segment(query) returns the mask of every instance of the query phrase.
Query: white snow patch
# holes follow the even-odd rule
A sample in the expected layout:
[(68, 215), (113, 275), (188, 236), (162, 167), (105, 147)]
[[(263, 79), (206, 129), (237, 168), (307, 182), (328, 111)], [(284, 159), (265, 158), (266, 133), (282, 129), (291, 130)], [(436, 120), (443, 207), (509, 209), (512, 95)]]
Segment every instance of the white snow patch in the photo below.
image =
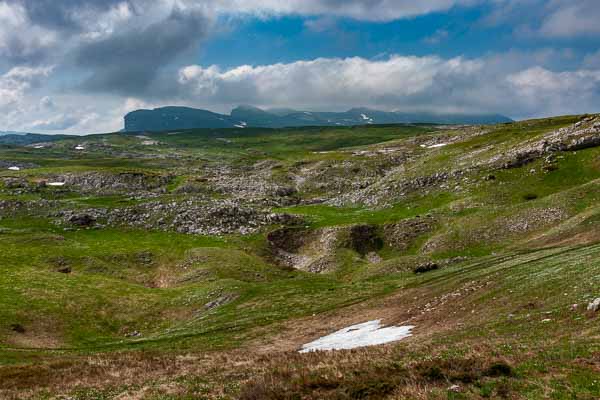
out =
[(365, 114), (361, 114), (361, 118), (369, 124), (373, 124), (373, 119)]
[(47, 186), (58, 187), (64, 186), (65, 184), (65, 182), (49, 182), (51, 183), (47, 183)]
[(430, 149), (443, 147), (448, 145), (448, 143), (438, 143), (440, 144), (436, 144), (428, 146), (427, 148)]
[(21, 168), (16, 166), (10, 166), (12, 167), (8, 167), (8, 170), (15, 171), (20, 171)]
[(79, 145), (75, 147), (75, 150), (85, 150), (85, 147), (81, 145)]
[(46, 147), (43, 145), (36, 145), (35, 144), (34, 149), (43, 149)]
[(374, 320), (345, 328), (307, 344), (305, 344), (299, 352), (304, 353), (315, 351), (319, 351), (349, 349), (384, 344), (396, 341), (412, 336), (411, 332), (414, 326), (398, 326), (382, 327), (381, 320)]
[(247, 126), (247, 122), (243, 121), (242, 121), (238, 124), (233, 126), (240, 128), (246, 128)]

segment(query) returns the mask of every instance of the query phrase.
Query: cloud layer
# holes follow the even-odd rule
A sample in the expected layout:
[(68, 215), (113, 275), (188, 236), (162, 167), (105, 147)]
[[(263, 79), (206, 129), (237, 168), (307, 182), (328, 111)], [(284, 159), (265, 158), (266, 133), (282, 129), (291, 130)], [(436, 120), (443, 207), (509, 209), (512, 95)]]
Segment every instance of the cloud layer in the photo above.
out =
[(388, 109), (477, 112), (501, 112), (518, 117), (543, 114), (592, 110), (600, 100), (600, 70), (580, 70), (557, 73), (538, 67), (510, 70), (500, 60), (504, 57), (493, 57), (474, 59), (456, 58), (392, 56), (388, 59), (374, 61), (356, 57), (343, 59), (322, 59), (256, 67), (242, 66), (224, 71), (215, 66), (204, 68), (195, 64), (181, 69), (179, 75), (180, 93), (197, 102), (220, 105), (225, 108), (242, 103), (262, 105), (313, 108), (336, 106), (342, 108), (361, 105)]
[(286, 1), (274, 0), (216, 0), (207, 2), (212, 9), (220, 13), (254, 14), (266, 16), (295, 14), (295, 15), (348, 17), (359, 20), (370, 21), (389, 21), (447, 10), (455, 6), (468, 5), (485, 1), (486, 0), (421, 0), (417, 1), (409, 0), (290, 0)]

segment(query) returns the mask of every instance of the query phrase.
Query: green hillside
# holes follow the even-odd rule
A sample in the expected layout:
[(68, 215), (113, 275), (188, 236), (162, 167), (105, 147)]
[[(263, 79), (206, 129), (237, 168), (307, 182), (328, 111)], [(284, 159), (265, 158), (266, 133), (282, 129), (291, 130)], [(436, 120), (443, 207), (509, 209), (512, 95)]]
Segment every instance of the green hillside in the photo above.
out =
[[(212, 129), (144, 134), (111, 134), (64, 138), (41, 146), (0, 146), (0, 399), (595, 399), (600, 398), (600, 311), (587, 310), (600, 293), (600, 115), (558, 117), (489, 126), (393, 125), (275, 129)], [(332, 352), (298, 353), (302, 345), (347, 326), (380, 318), (387, 325), (414, 325), (412, 337), (384, 345)]]

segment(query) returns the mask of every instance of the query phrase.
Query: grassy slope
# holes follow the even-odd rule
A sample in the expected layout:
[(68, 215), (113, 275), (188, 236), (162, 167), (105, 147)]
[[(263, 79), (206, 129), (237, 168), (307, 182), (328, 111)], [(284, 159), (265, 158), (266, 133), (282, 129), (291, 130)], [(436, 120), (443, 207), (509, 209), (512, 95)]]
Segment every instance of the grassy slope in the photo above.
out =
[[(583, 312), (583, 305), (599, 294), (600, 251), (598, 244), (600, 152), (598, 148), (563, 155), (556, 170), (545, 174), (537, 164), (495, 173), (496, 181), (480, 180), (460, 191), (437, 190), (425, 195), (417, 194), (383, 210), (306, 206), (285, 209), (308, 217), (310, 228), (360, 223), (381, 224), (431, 213), (441, 222), (406, 252), (383, 251), (384, 263), (374, 266), (350, 250), (339, 252), (340, 273), (319, 275), (283, 270), (263, 259), (265, 236), (212, 238), (130, 230), (89, 230), (64, 232), (45, 219), (13, 215), (0, 220), (0, 346), (2, 389), (8, 396), (39, 385), (60, 392), (71, 386), (57, 376), (63, 373), (86, 386), (102, 385), (101, 390), (81, 389), (75, 398), (108, 398), (125, 390), (117, 384), (93, 379), (86, 353), (106, 357), (106, 369), (94, 372), (107, 378), (142, 349), (156, 355), (130, 364), (131, 371), (153, 369), (124, 380), (128, 391), (147, 387), (147, 398), (170, 398), (165, 384), (182, 396), (216, 395), (274, 398), (274, 393), (298, 393), (313, 397), (355, 398), (366, 390), (375, 397), (408, 391), (404, 396), (471, 398), (513, 396), (524, 398), (593, 398), (600, 397), (597, 318)], [(404, 139), (432, 132), (429, 128), (374, 127), (239, 133), (227, 131), (151, 136), (167, 144), (154, 150), (158, 155), (171, 153), (170, 145), (189, 159), (135, 159), (100, 153), (84, 158), (68, 152), (73, 140), (41, 154), (21, 149), (2, 150), (1, 158), (38, 163), (44, 168), (2, 175), (31, 177), (73, 170), (178, 170), (188, 163), (214, 163), (223, 158), (241, 164), (275, 158), (291, 168), (298, 161), (339, 161), (352, 157), (341, 149), (380, 143), (402, 144)], [(289, 321), (313, 318), (318, 325), (354, 311), (360, 320), (362, 304), (370, 304), (398, 322), (415, 317), (416, 336), (406, 343), (344, 355), (279, 355), (268, 361), (255, 354), (241, 356), (234, 350), (282, 332), (302, 343), (303, 337), (289, 327)], [(543, 133), (576, 121), (575, 116), (500, 126), (490, 133), (423, 154), (413, 166), (421, 173), (459, 164), (466, 152), (494, 145), (477, 157), (485, 157)], [(440, 244), (427, 256), (436, 259), (468, 255), (470, 260), (420, 276), (401, 268), (427, 241)], [(180, 370), (168, 372), (163, 364), (175, 353), (217, 349), (231, 355), (227, 362), (209, 360), (210, 371), (186, 364)], [(559, 208), (568, 219), (538, 226), (525, 232), (507, 232), (507, 221), (548, 208)], [(148, 152), (136, 138), (109, 135), (85, 139), (89, 142), (107, 140), (121, 150)], [(76, 195), (57, 198), (69, 204), (115, 206), (126, 200), (118, 197), (83, 197)], [(447, 362), (473, 359), (472, 379), (462, 379)], [(499, 359), (513, 368), (510, 376), (489, 376), (484, 370)], [(234, 387), (224, 388), (221, 384), (239, 357), (243, 358)], [(208, 311), (206, 303), (227, 295), (234, 301)], [(446, 389), (454, 381), (465, 387), (462, 394), (449, 394)], [(62, 262), (72, 266), (73, 274), (65, 275), (54, 272)], [(15, 323), (26, 327), (25, 335), (16, 335), (9, 327)], [(340, 370), (352, 371), (360, 380), (338, 374)], [(124, 337), (135, 330), (142, 332), (142, 337)], [(54, 198), (51, 191), (33, 196)], [(434, 304), (427, 312), (422, 304)]]

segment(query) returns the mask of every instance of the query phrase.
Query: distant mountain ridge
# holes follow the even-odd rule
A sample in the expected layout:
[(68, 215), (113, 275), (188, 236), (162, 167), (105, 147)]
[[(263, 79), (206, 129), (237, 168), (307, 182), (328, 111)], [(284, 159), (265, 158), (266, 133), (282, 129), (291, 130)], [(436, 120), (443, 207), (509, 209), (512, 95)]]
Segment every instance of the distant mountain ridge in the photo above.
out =
[(232, 110), (230, 115), (215, 113), (207, 110), (173, 106), (169, 106), (150, 110), (139, 110), (128, 113), (124, 118), (124, 132), (161, 131), (184, 129), (207, 128), (240, 128), (253, 127), (276, 128), (308, 126), (348, 126), (378, 124), (421, 123), (456, 124), (488, 124), (512, 122), (510, 118), (497, 114), (438, 114), (423, 112), (410, 113), (404, 112), (388, 112), (375, 110), (367, 108), (354, 108), (344, 112), (314, 112), (283, 109), (264, 110), (253, 106), (240, 106)]
[(67, 135), (51, 135), (31, 133), (11, 132), (0, 132), (0, 145), (14, 145), (21, 146), (33, 144), (37, 143), (50, 142), (56, 141), (70, 137)]
[(0, 136), (14, 135), (18, 135), (20, 136), (29, 134), (24, 132), (8, 131), (0, 131)]

